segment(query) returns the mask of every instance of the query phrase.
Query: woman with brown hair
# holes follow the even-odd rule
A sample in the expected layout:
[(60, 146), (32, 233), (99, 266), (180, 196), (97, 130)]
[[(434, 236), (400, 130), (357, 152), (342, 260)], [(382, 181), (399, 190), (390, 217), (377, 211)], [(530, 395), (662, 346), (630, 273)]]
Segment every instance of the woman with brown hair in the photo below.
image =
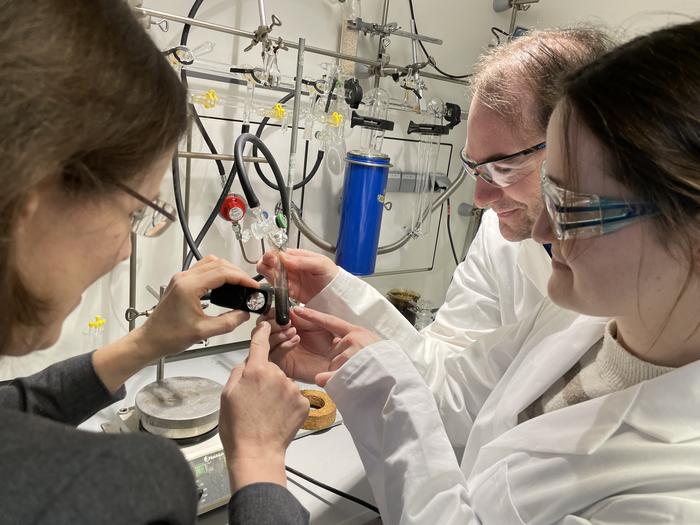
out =
[[(173, 221), (172, 207), (158, 199), (158, 189), (178, 141), (187, 126), (186, 94), (173, 71), (122, 0), (38, 0), (30, 2), (3, 2), (0, 7), (0, 70), (0, 128), (0, 304), (0, 354), (22, 355), (54, 344), (67, 315), (76, 307), (85, 288), (130, 255), (130, 233), (156, 235)], [(212, 318), (201, 311), (200, 298), (206, 291), (230, 282), (257, 286), (243, 271), (216, 257), (206, 257), (191, 269), (174, 276), (153, 316), (127, 336), (93, 352), (57, 364), (34, 376), (17, 379), (0, 391), (0, 470), (3, 474), (0, 523), (125, 523), (195, 523), (197, 499), (193, 475), (178, 448), (165, 439), (143, 435), (105, 435), (77, 431), (74, 426), (124, 396), (124, 381), (146, 365), (163, 356), (180, 352), (201, 339), (229, 332), (248, 318), (247, 313), (231, 311)], [(231, 523), (305, 523), (309, 515), (285, 488), (284, 452), (309, 410), (297, 387), (267, 360), (269, 325), (262, 323), (254, 332), (247, 366), (234, 370), (222, 396), (220, 434), (226, 453), (233, 496), (229, 506)], [(262, 417), (249, 409), (244, 401), (253, 398), (272, 409)]]
[[(332, 395), (358, 448), (385, 524), (623, 524), (700, 523), (700, 192), (700, 21), (668, 28), (634, 39), (582, 68), (567, 79), (547, 130), (547, 157), (540, 180), (545, 205), (532, 230), (535, 241), (552, 244), (552, 273), (548, 285), (548, 297), (527, 318), (485, 336), (458, 353), (446, 346), (428, 348), (416, 334), (384, 319), (377, 324), (379, 300), (363, 323), (378, 330), (386, 340), (334, 316), (303, 308), (292, 316), (304, 346), (290, 333), (278, 332), (271, 357), (288, 370), (306, 356), (299, 349), (314, 350), (316, 381)], [(356, 289), (331, 283), (308, 303), (327, 308), (334, 293), (355, 309)], [(325, 336), (326, 346), (313, 343)]]

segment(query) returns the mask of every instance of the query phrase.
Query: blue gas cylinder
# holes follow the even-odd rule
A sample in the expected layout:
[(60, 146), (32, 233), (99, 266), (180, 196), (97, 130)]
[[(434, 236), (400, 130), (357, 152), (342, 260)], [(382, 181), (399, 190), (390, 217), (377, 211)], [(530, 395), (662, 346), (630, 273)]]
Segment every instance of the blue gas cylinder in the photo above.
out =
[(336, 254), (336, 263), (352, 274), (359, 275), (369, 275), (374, 273), (384, 204), (384, 197), (390, 164), (389, 156), (379, 153), (370, 153), (359, 151), (351, 151), (347, 153), (345, 177), (339, 231)]

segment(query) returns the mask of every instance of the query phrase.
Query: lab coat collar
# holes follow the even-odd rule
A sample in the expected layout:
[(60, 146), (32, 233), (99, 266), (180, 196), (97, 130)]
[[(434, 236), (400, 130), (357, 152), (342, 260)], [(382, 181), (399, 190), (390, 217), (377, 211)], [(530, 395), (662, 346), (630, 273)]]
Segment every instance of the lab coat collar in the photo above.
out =
[(636, 401), (625, 417), (625, 422), (639, 431), (647, 434), (659, 440), (671, 443), (677, 443), (700, 437), (700, 418), (698, 408), (700, 404), (700, 361), (696, 361), (639, 385), (640, 392)]
[[(537, 338), (530, 343), (534, 348), (526, 353), (520, 365), (516, 367), (496, 408), (496, 418), (514, 427), (517, 421), (517, 415), (545, 392), (555, 381), (563, 376), (602, 336), (607, 319), (579, 315), (573, 318), (565, 329), (557, 330), (541, 339)], [(570, 313), (562, 310), (561, 315), (565, 320)], [(547, 324), (556, 326), (557, 321), (551, 318)]]
[[(513, 377), (498, 406), (496, 420), (503, 421), (513, 426), (483, 448), (503, 448), (555, 454), (591, 454), (600, 448), (624, 423), (656, 439), (670, 443), (681, 442), (700, 437), (700, 420), (697, 408), (700, 404), (700, 360), (638, 385), (565, 408), (552, 411), (524, 422), (516, 426), (518, 414), (570, 368), (602, 334), (603, 320), (581, 317), (572, 326), (570, 333), (577, 338), (566, 340), (561, 337), (548, 337), (540, 344), (549, 346), (542, 351), (532, 352)], [(566, 352), (566, 358), (553, 359), (555, 351)], [(549, 361), (557, 364), (544, 371), (541, 363)], [(565, 351), (564, 345), (570, 346), (570, 351)]]
[(526, 239), (520, 242), (520, 246), (517, 257), (517, 264), (523, 273), (534, 285), (543, 296), (547, 296), (548, 282), (552, 272), (551, 265), (551, 259), (542, 244), (538, 243), (531, 239)]

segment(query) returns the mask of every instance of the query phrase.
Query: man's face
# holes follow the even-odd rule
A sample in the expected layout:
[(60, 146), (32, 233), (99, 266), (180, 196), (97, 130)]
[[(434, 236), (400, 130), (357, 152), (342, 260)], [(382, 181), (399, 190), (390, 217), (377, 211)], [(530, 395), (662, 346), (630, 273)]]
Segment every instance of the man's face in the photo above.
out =
[[(491, 208), (498, 214), (500, 231), (504, 238), (510, 241), (521, 241), (530, 237), (533, 225), (539, 215), (543, 205), (540, 193), (539, 170), (544, 158), (544, 149), (530, 155), (533, 161), (528, 169), (528, 174), (514, 184), (503, 188), (494, 187), (479, 177), (476, 181), (474, 200), (477, 206), (483, 208)], [(512, 154), (533, 146), (543, 141), (545, 136), (536, 136), (531, 132), (520, 129), (509, 123), (500, 115), (483, 104), (476, 96), (471, 103), (467, 123), (467, 141), (465, 147), (466, 157), (475, 162), (479, 162)]]

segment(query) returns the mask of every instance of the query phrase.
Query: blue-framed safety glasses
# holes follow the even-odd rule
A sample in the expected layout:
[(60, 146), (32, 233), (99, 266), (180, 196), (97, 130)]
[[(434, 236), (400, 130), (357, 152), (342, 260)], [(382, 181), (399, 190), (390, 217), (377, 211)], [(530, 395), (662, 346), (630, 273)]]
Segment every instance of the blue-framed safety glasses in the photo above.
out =
[(504, 188), (516, 183), (537, 170), (538, 157), (533, 154), (546, 149), (546, 142), (542, 142), (514, 153), (490, 159), (477, 163), (467, 158), (464, 150), (459, 153), (465, 171), (473, 177), (478, 177), (494, 187)]
[(541, 171), (541, 182), (542, 194), (554, 233), (559, 240), (567, 240), (575, 237), (580, 238), (589, 238), (613, 232), (632, 224), (642, 218), (655, 214), (657, 210), (654, 204), (644, 201), (631, 199), (617, 199), (602, 197), (592, 194), (575, 193), (557, 186), (546, 173), (546, 163), (542, 164)]

